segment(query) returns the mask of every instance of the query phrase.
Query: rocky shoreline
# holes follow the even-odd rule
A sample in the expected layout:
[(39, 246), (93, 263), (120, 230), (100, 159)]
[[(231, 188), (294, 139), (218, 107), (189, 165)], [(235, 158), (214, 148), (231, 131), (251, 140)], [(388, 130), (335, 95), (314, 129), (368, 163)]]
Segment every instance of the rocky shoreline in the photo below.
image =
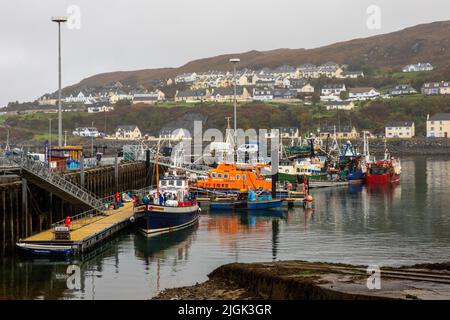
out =
[(450, 299), (450, 263), (428, 264), (395, 268), (381, 268), (378, 285), (371, 278), (375, 271), (364, 266), (323, 263), (313, 263), (302, 261), (280, 261), (267, 263), (235, 263), (222, 266), (208, 275), (209, 280), (203, 283), (188, 287), (168, 289), (160, 293), (154, 300), (256, 300), (264, 299), (275, 300), (322, 300), (361, 299), (365, 300), (382, 299)]

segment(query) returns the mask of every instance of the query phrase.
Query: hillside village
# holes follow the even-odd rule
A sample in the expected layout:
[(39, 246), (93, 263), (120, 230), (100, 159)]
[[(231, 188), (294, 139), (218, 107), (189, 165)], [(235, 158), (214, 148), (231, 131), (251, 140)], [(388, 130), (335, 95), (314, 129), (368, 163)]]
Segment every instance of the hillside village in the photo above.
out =
[[(350, 111), (363, 106), (372, 101), (388, 99), (399, 96), (417, 95), (432, 96), (450, 94), (450, 82), (439, 79), (434, 82), (425, 82), (417, 89), (410, 83), (399, 83), (394, 87), (381, 89), (369, 86), (350, 86), (347, 80), (363, 80), (366, 76), (363, 71), (351, 70), (350, 66), (328, 62), (321, 65), (307, 63), (296, 68), (288, 65), (282, 65), (274, 69), (264, 68), (257, 70), (243, 69), (237, 70), (235, 75), (232, 71), (211, 71), (200, 73), (184, 73), (173, 78), (152, 80), (147, 86), (137, 86), (127, 85), (118, 81), (100, 88), (87, 88), (83, 91), (67, 93), (62, 100), (62, 109), (66, 112), (105, 113), (112, 111), (118, 106), (145, 105), (173, 105), (215, 103), (230, 103), (234, 101), (234, 86), (236, 82), (236, 101), (241, 102), (282, 103), (299, 103), (306, 106), (319, 105), (324, 111), (337, 110)], [(58, 106), (57, 93), (44, 95), (31, 104), (10, 103), (6, 109), (6, 114), (47, 113), (56, 113)], [(147, 135), (142, 134), (135, 124), (124, 124), (116, 129), (114, 134), (107, 136), (94, 128), (77, 128), (72, 135), (88, 137), (107, 137), (115, 139), (140, 139)], [(389, 138), (410, 138), (415, 136), (414, 123), (409, 121), (394, 123), (386, 123), (385, 136)], [(405, 66), (398, 72), (420, 74), (434, 69), (431, 63), (419, 63)], [(342, 128), (336, 133), (339, 138), (353, 138), (361, 134), (351, 126)], [(434, 132), (435, 128), (427, 125), (427, 136), (444, 136), (444, 133)], [(331, 128), (322, 128), (321, 133), (322, 137), (332, 132)]]

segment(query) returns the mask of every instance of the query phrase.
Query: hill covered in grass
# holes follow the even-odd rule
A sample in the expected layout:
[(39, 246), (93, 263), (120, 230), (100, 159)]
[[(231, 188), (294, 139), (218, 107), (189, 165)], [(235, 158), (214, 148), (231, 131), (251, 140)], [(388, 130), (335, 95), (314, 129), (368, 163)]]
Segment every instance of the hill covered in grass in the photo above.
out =
[(243, 53), (228, 54), (191, 61), (180, 67), (129, 71), (112, 72), (94, 75), (81, 81), (77, 84), (66, 88), (64, 92), (75, 92), (85, 88), (100, 87), (119, 81), (127, 85), (135, 86), (142, 85), (146, 86), (152, 80), (159, 79), (172, 78), (180, 74), (190, 72), (205, 72), (211, 70), (230, 70), (229, 58), (236, 57), (241, 58), (240, 68), (259, 69), (265, 67), (273, 68), (286, 64), (296, 67), (305, 63), (321, 64), (331, 61), (341, 64), (348, 64), (353, 69), (359, 69), (365, 71), (366, 75), (374, 75), (378, 70), (382, 73), (400, 71), (403, 66), (419, 62), (432, 62), (438, 70), (427, 74), (430, 78), (421, 80), (444, 80), (450, 78), (450, 21), (442, 21), (419, 25), (394, 32), (370, 37), (341, 42), (313, 49), (279, 49), (268, 51), (251, 51)]

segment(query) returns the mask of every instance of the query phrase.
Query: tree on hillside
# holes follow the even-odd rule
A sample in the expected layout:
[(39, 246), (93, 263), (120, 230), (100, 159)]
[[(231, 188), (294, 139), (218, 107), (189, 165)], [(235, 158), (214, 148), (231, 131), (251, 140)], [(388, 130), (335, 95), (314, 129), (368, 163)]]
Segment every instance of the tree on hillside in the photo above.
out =
[(313, 104), (318, 104), (320, 101), (320, 95), (319, 91), (315, 91), (313, 95), (312, 96), (312, 100)]
[(340, 99), (343, 100), (347, 100), (349, 97), (349, 92), (347, 91), (341, 91), (340, 94)]

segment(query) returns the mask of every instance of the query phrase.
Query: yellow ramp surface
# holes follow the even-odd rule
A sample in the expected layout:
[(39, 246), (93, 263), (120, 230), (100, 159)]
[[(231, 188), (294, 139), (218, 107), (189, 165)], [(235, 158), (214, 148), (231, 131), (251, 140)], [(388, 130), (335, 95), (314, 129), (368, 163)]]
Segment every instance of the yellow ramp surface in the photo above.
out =
[[(105, 212), (105, 215), (93, 217), (91, 218), (87, 217), (73, 222), (71, 226), (71, 237), (70, 241), (74, 241), (76, 242), (81, 241), (93, 235), (101, 232), (116, 224), (129, 218), (134, 215), (134, 208), (133, 203), (125, 203), (124, 207), (122, 207), (116, 210), (110, 210)], [(53, 241), (58, 242), (58, 240), (54, 240), (54, 233), (52, 229), (37, 234), (23, 240), (25, 242), (30, 242)]]

